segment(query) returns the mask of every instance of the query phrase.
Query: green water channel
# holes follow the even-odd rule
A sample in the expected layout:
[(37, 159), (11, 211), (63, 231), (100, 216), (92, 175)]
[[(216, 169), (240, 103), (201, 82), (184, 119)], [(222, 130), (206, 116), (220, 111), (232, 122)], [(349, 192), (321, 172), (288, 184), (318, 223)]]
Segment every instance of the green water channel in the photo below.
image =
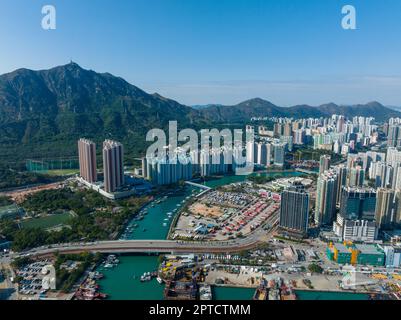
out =
[[(102, 292), (108, 294), (109, 299), (124, 300), (161, 300), (163, 297), (163, 287), (155, 280), (148, 282), (140, 282), (140, 276), (146, 272), (151, 272), (157, 269), (158, 265), (158, 257), (145, 255), (120, 256), (120, 264), (112, 269), (105, 269), (101, 267), (99, 269), (106, 277), (99, 282)], [(137, 225), (123, 239), (165, 239), (173, 217), (179, 210), (189, 196), (203, 191), (197, 187), (188, 186), (181, 192), (172, 194), (166, 199), (159, 203), (154, 202), (146, 206), (147, 213), (141, 221), (132, 221), (130, 225)], [(237, 299), (236, 296), (240, 299), (251, 299), (253, 293), (249, 295), (253, 289), (229, 288), (220, 287), (215, 289), (215, 293), (216, 299), (222, 300)], [(237, 182), (243, 181), (248, 177), (231, 175), (208, 181), (203, 184), (212, 188)], [(283, 172), (281, 173), (254, 173), (254, 175), (271, 176), (298, 176), (303, 174), (296, 172)], [(167, 214), (169, 212), (173, 213), (170, 218)]]

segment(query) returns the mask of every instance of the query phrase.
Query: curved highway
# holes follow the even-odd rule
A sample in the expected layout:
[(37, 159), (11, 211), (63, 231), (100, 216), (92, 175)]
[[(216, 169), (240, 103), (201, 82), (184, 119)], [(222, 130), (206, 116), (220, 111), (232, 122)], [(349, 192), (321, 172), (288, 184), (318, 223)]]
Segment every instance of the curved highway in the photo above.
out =
[(253, 248), (262, 242), (262, 239), (269, 235), (273, 230), (266, 231), (261, 228), (244, 238), (226, 241), (186, 241), (164, 240), (128, 240), (102, 241), (86, 243), (76, 243), (62, 244), (40, 247), (14, 255), (14, 257), (29, 256), (45, 256), (53, 254), (57, 252), (62, 253), (78, 253), (88, 251), (92, 252), (111, 253), (231, 253)]

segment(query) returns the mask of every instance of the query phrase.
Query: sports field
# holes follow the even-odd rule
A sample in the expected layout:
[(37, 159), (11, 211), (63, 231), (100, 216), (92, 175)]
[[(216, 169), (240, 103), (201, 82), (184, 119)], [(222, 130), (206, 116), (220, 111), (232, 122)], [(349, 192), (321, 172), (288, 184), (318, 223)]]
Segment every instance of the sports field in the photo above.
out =
[(41, 228), (46, 229), (54, 227), (63, 224), (65, 224), (68, 220), (72, 218), (71, 214), (69, 213), (64, 213), (60, 214), (52, 215), (49, 216), (37, 218), (26, 220), (21, 223), (23, 228)]
[(61, 169), (59, 170), (51, 170), (45, 171), (45, 173), (51, 176), (64, 176), (71, 175), (79, 173), (79, 169)]

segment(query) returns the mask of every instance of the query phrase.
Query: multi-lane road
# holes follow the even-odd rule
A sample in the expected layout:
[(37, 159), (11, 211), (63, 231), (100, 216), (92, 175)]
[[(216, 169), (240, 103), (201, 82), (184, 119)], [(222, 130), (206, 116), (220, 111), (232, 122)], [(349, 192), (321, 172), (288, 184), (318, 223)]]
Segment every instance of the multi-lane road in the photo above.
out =
[(111, 253), (232, 253), (253, 248), (267, 239), (274, 229), (266, 231), (261, 227), (246, 237), (227, 241), (193, 241), (159, 240), (129, 240), (101, 241), (86, 243), (75, 243), (59, 244), (35, 248), (21, 253), (15, 254), (11, 257), (32, 256), (44, 256), (53, 254), (57, 252), (62, 253), (76, 253), (88, 251), (92, 252)]

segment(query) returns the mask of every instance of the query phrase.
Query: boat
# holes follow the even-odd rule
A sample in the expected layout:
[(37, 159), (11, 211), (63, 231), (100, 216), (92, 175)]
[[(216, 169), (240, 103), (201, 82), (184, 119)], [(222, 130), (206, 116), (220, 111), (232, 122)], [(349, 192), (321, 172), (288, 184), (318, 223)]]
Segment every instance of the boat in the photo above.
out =
[(119, 264), (120, 261), (119, 261), (115, 255), (108, 255), (104, 262), (104, 267), (107, 268), (112, 268)]
[(159, 277), (157, 277), (156, 280), (157, 280), (159, 284), (163, 284), (163, 280)]
[(140, 281), (143, 282), (147, 282), (152, 280), (153, 278), (157, 276), (157, 273), (151, 272), (153, 273), (147, 272), (146, 272), (140, 277)]
[(268, 300), (280, 300), (280, 293), (278, 289), (270, 289), (269, 292), (268, 296)]
[(146, 232), (148, 230), (145, 228), (141, 231)]
[(141, 276), (140, 281), (142, 282), (146, 282), (151, 280), (151, 277), (149, 276)]
[(260, 286), (260, 287), (256, 289), (255, 294), (254, 292), (253, 300), (267, 300), (268, 298), (268, 289), (266, 287), (262, 286)]

